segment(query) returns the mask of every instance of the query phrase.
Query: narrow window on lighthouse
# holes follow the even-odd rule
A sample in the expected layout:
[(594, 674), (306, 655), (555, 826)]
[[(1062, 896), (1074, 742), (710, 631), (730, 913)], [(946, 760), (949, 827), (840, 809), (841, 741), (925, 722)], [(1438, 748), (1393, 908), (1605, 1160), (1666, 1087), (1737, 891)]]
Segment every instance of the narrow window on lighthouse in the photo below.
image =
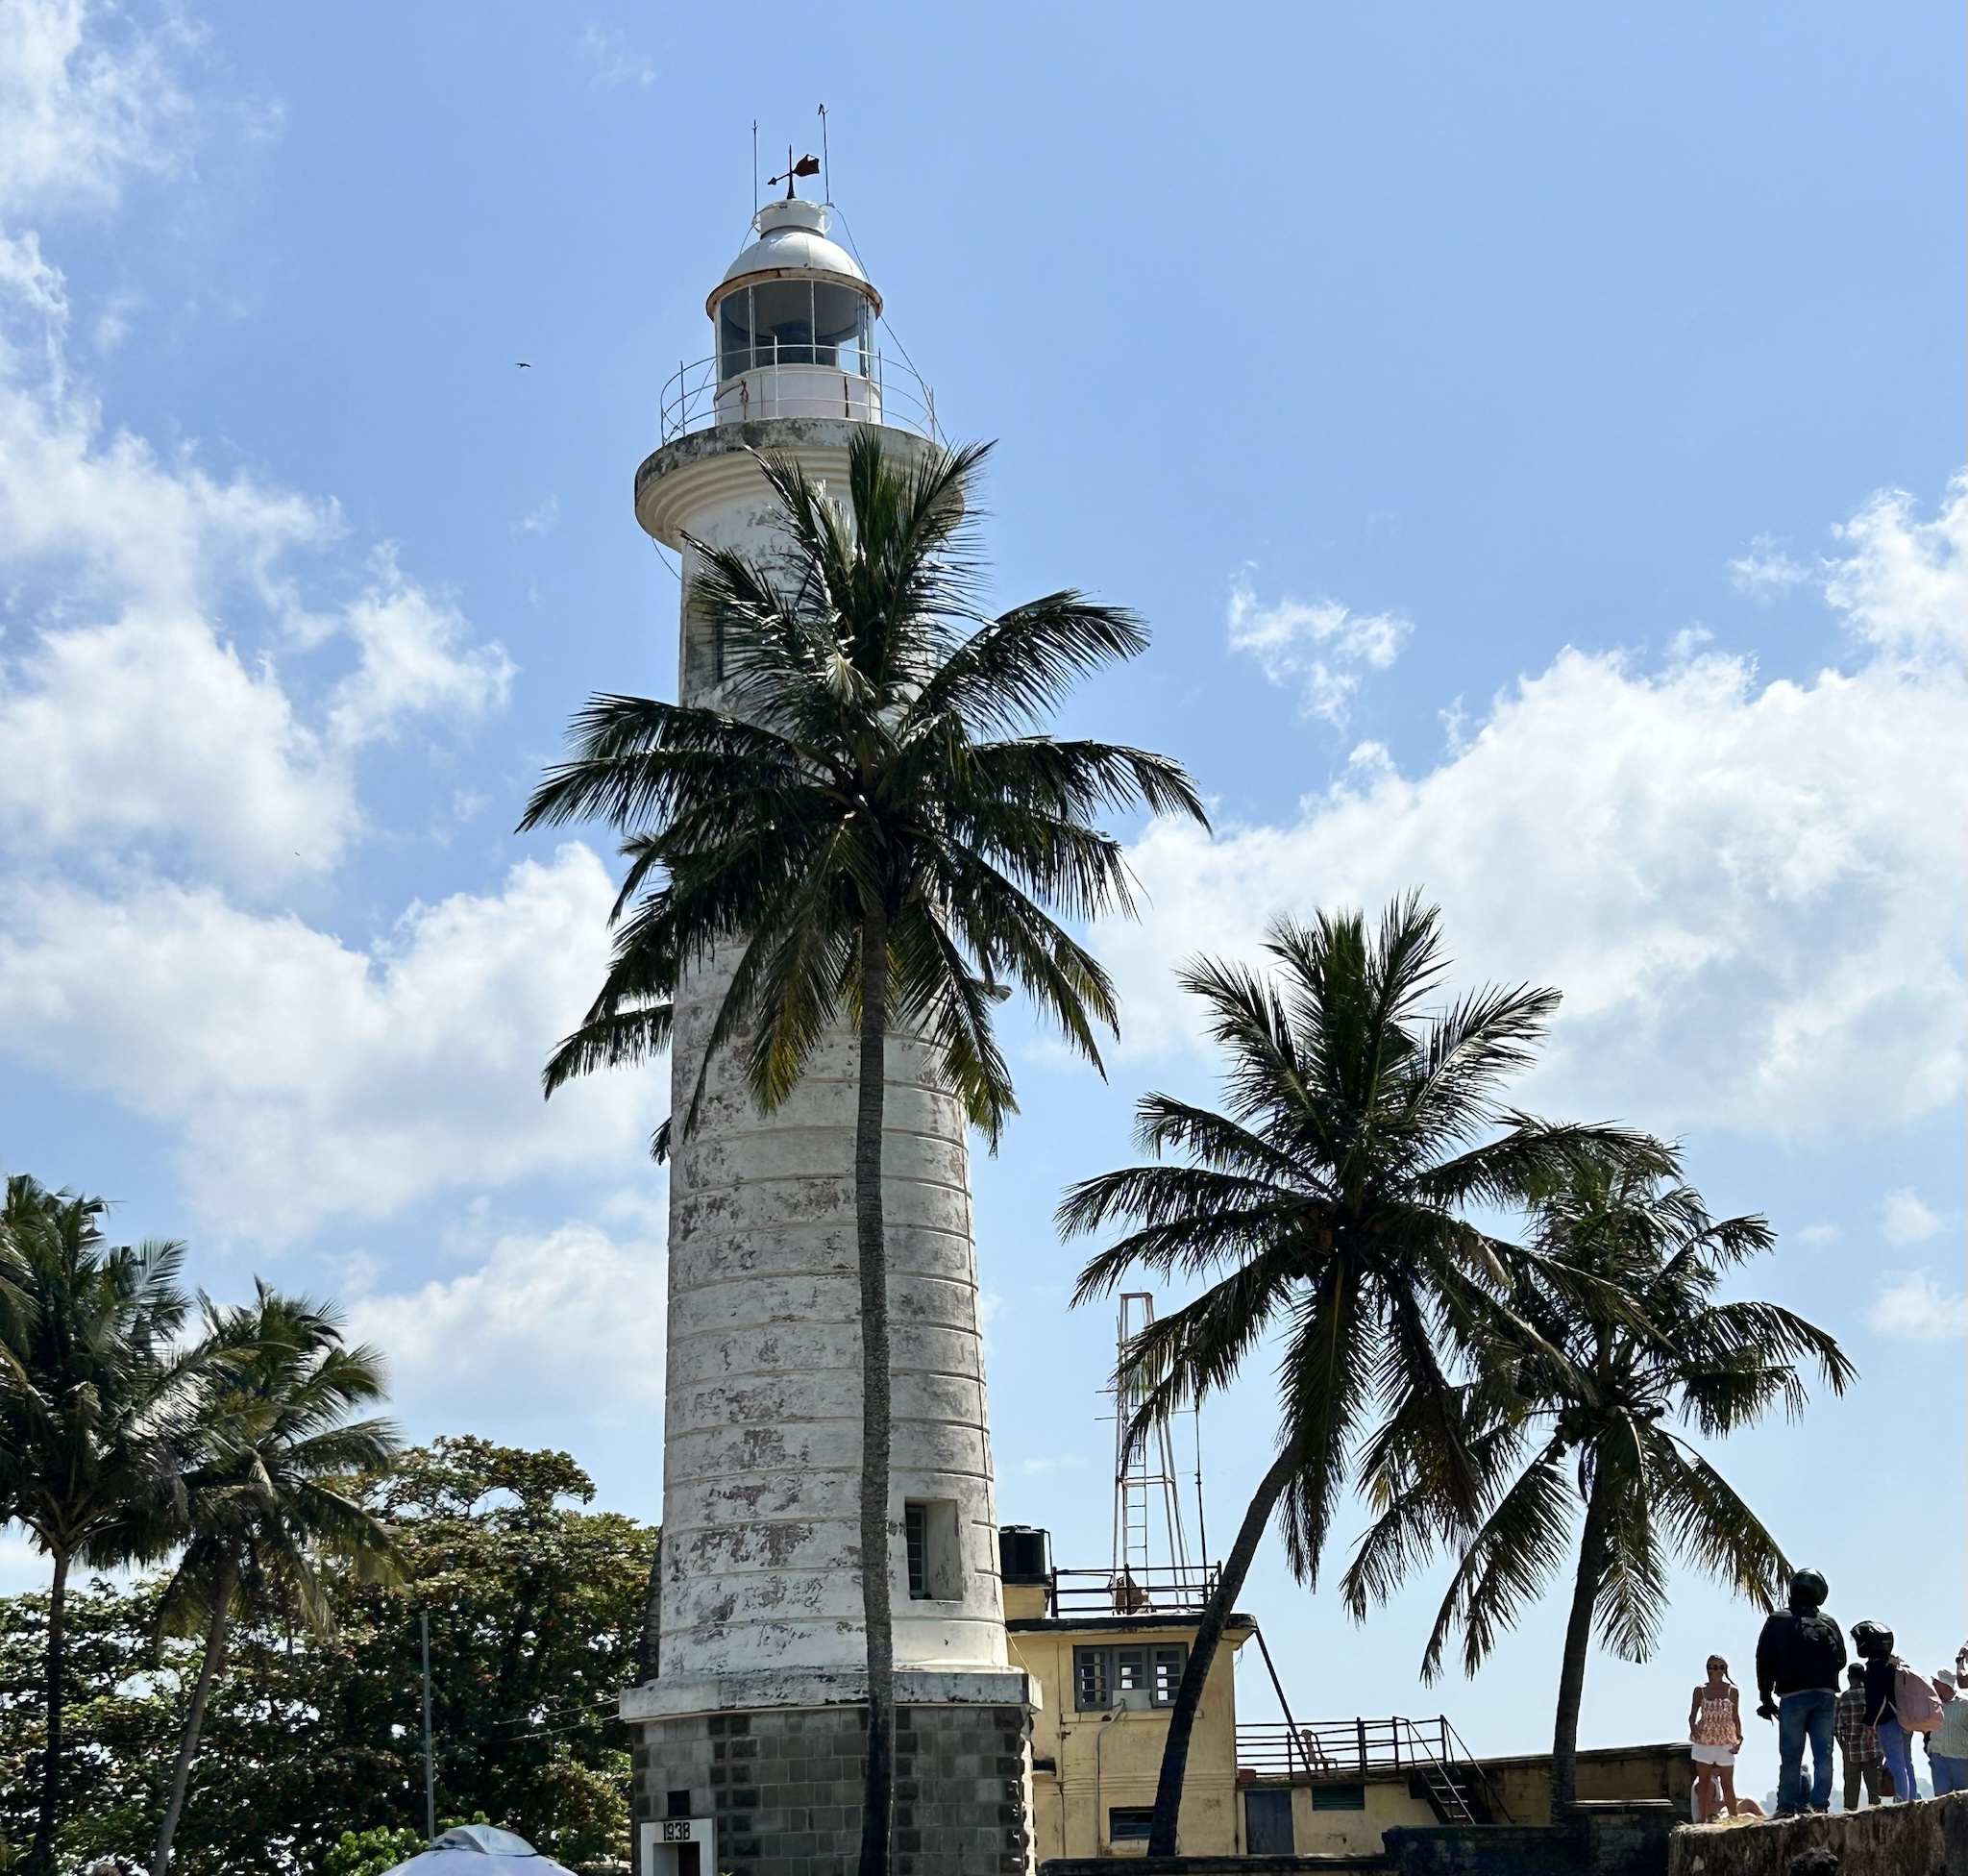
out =
[(954, 1500), (905, 1501), (904, 1525), (910, 1599), (951, 1601), (962, 1599), (962, 1573), (958, 1536), (957, 1505)]
[(927, 1571), (927, 1507), (921, 1503), (907, 1503), (905, 1507), (905, 1535), (909, 1596), (913, 1599), (927, 1599), (930, 1593)]

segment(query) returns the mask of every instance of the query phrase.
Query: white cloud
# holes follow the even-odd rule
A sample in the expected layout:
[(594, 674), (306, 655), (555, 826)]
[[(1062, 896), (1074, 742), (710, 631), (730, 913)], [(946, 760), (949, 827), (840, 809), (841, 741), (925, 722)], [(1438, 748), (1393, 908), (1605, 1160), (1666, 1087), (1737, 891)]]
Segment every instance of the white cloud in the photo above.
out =
[[(184, 858), (258, 890), (290, 875), (332, 869), (360, 826), (351, 764), (356, 752), (419, 715), (469, 722), (504, 703), (513, 668), (497, 644), (473, 646), (458, 609), (406, 579), (387, 551), (377, 556), (365, 590), (315, 613), (303, 608), (286, 569), (295, 553), (332, 546), (342, 529), (335, 507), (242, 475), (220, 482), (187, 456), (167, 463), (127, 432), (104, 435), (96, 408), (50, 373), (0, 375), (0, 613), (18, 651), (0, 670), (0, 847), (84, 858), (139, 847), (149, 863)], [(303, 664), (322, 651), (350, 664), (315, 712), (297, 703), (274, 652)], [(227, 595), (236, 615), (260, 622), (261, 649), (246, 654), (217, 623)]]
[(612, 880), (589, 848), (569, 843), (550, 865), (522, 862), (497, 896), (459, 895), (407, 911), (391, 933), (365, 951), (292, 918), (248, 914), (211, 891), (152, 882), (114, 900), (67, 884), (20, 887), (0, 934), (0, 1030), (14, 1054), (74, 1085), (96, 1089), (177, 1132), (192, 1202), (222, 1234), (278, 1243), (301, 1236), (328, 1214), (383, 1218), (421, 1197), (460, 1186), (495, 1186), (537, 1172), (632, 1161), (667, 1101), (666, 1075), (597, 1075), (543, 1104), (537, 1076), (548, 1048), (578, 1019), (603, 968)]
[(585, 29), (579, 42), (579, 51), (591, 69), (592, 88), (610, 89), (631, 85), (643, 88), (653, 83), (656, 75), (655, 67), (645, 56), (629, 47), (615, 35), (590, 23)]
[(350, 748), (391, 734), (406, 717), (435, 714), (462, 720), (475, 719), (505, 704), (515, 668), (497, 643), (475, 647), (465, 644), (467, 623), (453, 604), (437, 601), (399, 573), (392, 553), (380, 559), (381, 580), (344, 610), (345, 628), (360, 652), (357, 667), (337, 686), (329, 721), (337, 741)]
[(1882, 1232), (1890, 1243), (1902, 1245), (1923, 1242), (1938, 1234), (1943, 1228), (1944, 1221), (1923, 1202), (1910, 1188), (1903, 1188), (1887, 1195), (1881, 1206)]
[[(295, 549), (328, 544), (341, 530), (334, 505), (266, 485), (247, 474), (219, 481), (185, 452), (169, 463), (127, 431), (104, 433), (100, 411), (90, 399), (68, 388), (59, 354), (49, 370), (16, 353), (0, 384), (0, 545), (23, 600), (74, 609), (156, 615), (208, 607), (227, 589), (239, 588), (270, 609), (292, 605), (277, 575), (278, 563)], [(67, 315), (62, 279), (36, 249), (38, 272), (13, 281), (18, 292), (31, 292), (58, 336)]]
[(1955, 481), (1946, 506), (1931, 519), (1919, 519), (1912, 497), (1900, 490), (1879, 492), (1852, 521), (1835, 531), (1851, 551), (1828, 566), (1827, 597), (1846, 613), (1850, 627), (1863, 639), (1898, 660), (1957, 673), (1962, 659), (1964, 625), (1963, 532), (1968, 532), (1968, 476)]
[[(101, 1091), (176, 1135), (194, 1202), (221, 1234), (281, 1242), (334, 1212), (380, 1218), (429, 1193), (637, 1152), (652, 1118), (651, 1083), (610, 1077), (543, 1110), (536, 1078), (545, 1049), (576, 1020), (603, 965), (611, 881), (585, 847), (514, 869), (499, 892), (415, 905), (367, 949), (235, 899), (268, 900), (292, 876), (332, 875), (362, 829), (356, 755), (414, 721), (471, 722), (504, 703), (513, 668), (497, 644), (475, 644), (457, 605), (407, 579), (386, 548), (351, 577), (331, 554), (345, 535), (337, 506), (246, 471), (214, 476), (188, 447), (170, 457), (111, 424), (68, 366), (68, 289), (35, 234), (0, 233), (0, 1047), (71, 1085)], [(163, 135), (180, 110), (156, 40), (73, 4), (0, 0), (0, 212), (111, 204), (131, 166), (166, 162)], [(307, 597), (304, 571), (331, 596)]]
[(1868, 1314), (1869, 1326), (1882, 1335), (1909, 1341), (1948, 1341), (1959, 1338), (1968, 1330), (1968, 1297), (1938, 1283), (1923, 1269), (1892, 1277), (1881, 1288)]
[(1240, 571), (1233, 584), (1227, 611), (1230, 648), (1253, 656), (1273, 685), (1299, 687), (1304, 713), (1340, 725), (1360, 683), (1359, 668), (1384, 669), (1392, 663), (1412, 627), (1393, 614), (1360, 615), (1336, 602), (1285, 599), (1267, 606), (1257, 600), (1247, 567)]
[(557, 496), (550, 495), (512, 526), (515, 533), (545, 533), (552, 531), (558, 519)]
[(289, 699), (266, 665), (254, 670), (198, 616), (128, 616), (112, 624), (48, 631), (11, 669), (0, 664), (0, 844), (19, 854), (62, 853), (71, 859), (139, 846), (155, 863), (175, 841), (192, 862), (258, 884), (336, 865), (358, 820), (351, 775), (297, 718)]
[[(304, 603), (296, 561), (334, 547), (345, 531), (335, 503), (283, 488), (247, 470), (215, 477), (189, 448), (163, 458), (143, 439), (106, 424), (96, 400), (70, 380), (67, 285), (34, 232), (0, 231), (0, 852), (47, 866), (133, 859), (148, 869), (205, 871), (261, 893), (289, 876), (332, 870), (360, 827), (352, 766), (355, 752), (419, 715), (469, 722), (504, 703), (513, 668), (496, 645), (473, 645), (458, 608), (405, 577), (385, 551), (353, 599), (332, 564), (326, 581), (344, 595)], [(167, 71), (176, 28), (147, 35), (117, 13), (60, 0), (0, 0), (0, 215), (111, 203), (132, 168), (166, 165), (186, 108)]]
[(618, 1240), (591, 1224), (569, 1222), (545, 1232), (501, 1234), (476, 1267), (407, 1293), (357, 1295), (349, 1308), (353, 1332), (387, 1351), (391, 1366), (393, 1409), (420, 1427), (532, 1425), (548, 1401), (557, 1421), (580, 1419), (602, 1425), (660, 1421), (664, 1385), (665, 1260), (659, 1244), (646, 1239)]
[(1752, 542), (1750, 552), (1743, 556), (1730, 561), (1729, 566), (1736, 588), (1759, 599), (1768, 599), (1808, 581), (1812, 577), (1812, 569), (1794, 560), (1768, 536), (1764, 534)]
[(1530, 1091), (1548, 1106), (1679, 1128), (1696, 1122), (1784, 1137), (1893, 1122), (1956, 1096), (1964, 1083), (1961, 823), (1968, 806), (1962, 638), (1968, 492), (1957, 482), (1939, 520), (1918, 521), (1906, 497), (1881, 497), (1843, 531), (1848, 553), (1831, 568), (1828, 596), (1846, 611), (1862, 654), (1852, 672), (1762, 683), (1748, 660), (1710, 654), (1649, 675), (1617, 654), (1570, 651), (1502, 697), (1468, 744), (1418, 779), (1400, 777), (1376, 747), (1357, 752), (1352, 773), (1290, 826), (1227, 828), (1213, 841), (1171, 822), (1150, 827), (1131, 856), (1151, 899), (1144, 924), (1103, 932), (1103, 949), (1119, 976), (1131, 1050), (1201, 1046), (1169, 975), (1191, 953), (1251, 953), (1268, 916), (1345, 903), (1374, 907), (1412, 885), (1441, 902), (1462, 975), (1555, 983), (1567, 999), (1545, 1068)]
[(111, 206), (131, 169), (168, 167), (175, 156), (170, 134), (184, 122), (188, 106), (169, 72), (170, 31), (151, 34), (85, 0), (0, 0), (0, 216), (41, 208)]

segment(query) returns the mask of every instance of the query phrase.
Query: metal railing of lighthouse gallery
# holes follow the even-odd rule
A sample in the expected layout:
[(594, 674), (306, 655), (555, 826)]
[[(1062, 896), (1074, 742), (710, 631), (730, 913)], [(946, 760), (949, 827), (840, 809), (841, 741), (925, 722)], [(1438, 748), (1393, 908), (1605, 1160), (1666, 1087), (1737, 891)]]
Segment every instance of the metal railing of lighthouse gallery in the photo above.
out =
[[(933, 389), (905, 362), (886, 359), (882, 353), (804, 341), (794, 343), (761, 340), (750, 348), (750, 361), (741, 370), (722, 372), (717, 356), (680, 365), (662, 389), (660, 436), (664, 444), (687, 433), (722, 425), (783, 418), (833, 418), (887, 426), (941, 442)], [(841, 364), (838, 354), (847, 353), (855, 362)]]

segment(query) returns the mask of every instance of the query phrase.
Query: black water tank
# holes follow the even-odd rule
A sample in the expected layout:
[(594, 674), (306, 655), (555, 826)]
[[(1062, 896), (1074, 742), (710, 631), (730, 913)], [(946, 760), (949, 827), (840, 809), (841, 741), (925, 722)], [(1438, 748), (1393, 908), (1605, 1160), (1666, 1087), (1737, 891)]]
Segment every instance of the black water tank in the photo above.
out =
[(1048, 1532), (1043, 1529), (1021, 1526), (1006, 1526), (999, 1529), (1000, 1569), (1005, 1584), (1048, 1584), (1050, 1577)]

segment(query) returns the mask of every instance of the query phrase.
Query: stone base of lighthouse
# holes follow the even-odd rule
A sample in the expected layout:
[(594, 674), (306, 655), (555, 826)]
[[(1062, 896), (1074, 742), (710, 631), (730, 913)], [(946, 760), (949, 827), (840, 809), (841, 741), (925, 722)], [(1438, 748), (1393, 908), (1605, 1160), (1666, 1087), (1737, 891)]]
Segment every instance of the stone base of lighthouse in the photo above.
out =
[[(858, 1677), (793, 1673), (779, 1678), (770, 1705), (734, 1704), (686, 1713), (710, 1694), (763, 1694), (750, 1674), (697, 1685), (657, 1681), (622, 1696), (622, 1715), (634, 1731), (632, 1814), (637, 1853), (635, 1876), (668, 1876), (689, 1864), (664, 1842), (665, 1827), (690, 1818), (701, 1876), (853, 1876), (859, 1858), (866, 1718)], [(1025, 1876), (1031, 1865), (1026, 1676), (1017, 1671), (942, 1672), (898, 1669), (894, 1867), (898, 1876)]]

